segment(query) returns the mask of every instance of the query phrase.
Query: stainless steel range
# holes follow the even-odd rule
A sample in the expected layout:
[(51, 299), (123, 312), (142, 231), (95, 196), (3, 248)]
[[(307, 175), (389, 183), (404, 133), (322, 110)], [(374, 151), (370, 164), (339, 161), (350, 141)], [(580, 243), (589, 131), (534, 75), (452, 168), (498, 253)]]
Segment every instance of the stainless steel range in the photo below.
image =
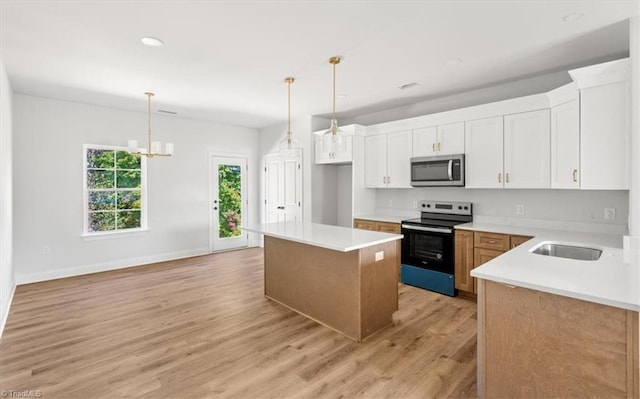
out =
[(456, 296), (454, 273), (455, 243), (454, 225), (472, 222), (472, 204), (465, 202), (420, 201), (421, 217), (402, 221), (402, 233), (404, 237), (402, 241), (401, 268), (401, 282), (451, 296)]

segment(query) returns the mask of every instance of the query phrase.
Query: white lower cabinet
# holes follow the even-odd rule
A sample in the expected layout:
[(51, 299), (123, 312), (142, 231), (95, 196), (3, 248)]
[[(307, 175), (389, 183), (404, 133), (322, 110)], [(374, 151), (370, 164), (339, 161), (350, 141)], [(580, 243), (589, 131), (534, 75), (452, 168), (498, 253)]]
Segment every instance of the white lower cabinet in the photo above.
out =
[(563, 189), (576, 189), (580, 188), (580, 125), (579, 121), (580, 117), (579, 100), (576, 99), (551, 108), (551, 187)]
[(465, 156), (466, 187), (471, 188), (550, 188), (550, 113), (548, 109), (470, 121), (465, 124)]
[(407, 188), (411, 187), (410, 180), (410, 160), (412, 153), (412, 130), (398, 132), (369, 136), (365, 137), (365, 186), (371, 188)]

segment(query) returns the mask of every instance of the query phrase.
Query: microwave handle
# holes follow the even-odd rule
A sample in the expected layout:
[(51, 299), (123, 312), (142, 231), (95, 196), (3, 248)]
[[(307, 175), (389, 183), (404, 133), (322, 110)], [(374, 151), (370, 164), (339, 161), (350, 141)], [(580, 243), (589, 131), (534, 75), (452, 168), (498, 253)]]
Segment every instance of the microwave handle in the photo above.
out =
[(452, 181), (453, 179), (452, 168), (453, 164), (453, 160), (451, 158), (448, 163), (448, 177), (449, 181)]

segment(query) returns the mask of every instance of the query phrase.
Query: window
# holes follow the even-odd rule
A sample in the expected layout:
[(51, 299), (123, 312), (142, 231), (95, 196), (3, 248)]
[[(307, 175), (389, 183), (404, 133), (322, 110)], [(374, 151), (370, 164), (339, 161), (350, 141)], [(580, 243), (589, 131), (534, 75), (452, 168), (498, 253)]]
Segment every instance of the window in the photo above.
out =
[(85, 193), (84, 210), (84, 233), (88, 235), (146, 229), (146, 159), (139, 155), (131, 154), (123, 147), (84, 145), (84, 189)]

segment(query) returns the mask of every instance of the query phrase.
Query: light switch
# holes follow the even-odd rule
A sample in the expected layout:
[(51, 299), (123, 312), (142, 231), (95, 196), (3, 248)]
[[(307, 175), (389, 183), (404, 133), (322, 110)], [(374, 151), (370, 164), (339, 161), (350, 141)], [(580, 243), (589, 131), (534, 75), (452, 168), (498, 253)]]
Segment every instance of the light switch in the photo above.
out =
[(379, 251), (375, 253), (375, 262), (380, 261), (384, 259), (384, 251)]

